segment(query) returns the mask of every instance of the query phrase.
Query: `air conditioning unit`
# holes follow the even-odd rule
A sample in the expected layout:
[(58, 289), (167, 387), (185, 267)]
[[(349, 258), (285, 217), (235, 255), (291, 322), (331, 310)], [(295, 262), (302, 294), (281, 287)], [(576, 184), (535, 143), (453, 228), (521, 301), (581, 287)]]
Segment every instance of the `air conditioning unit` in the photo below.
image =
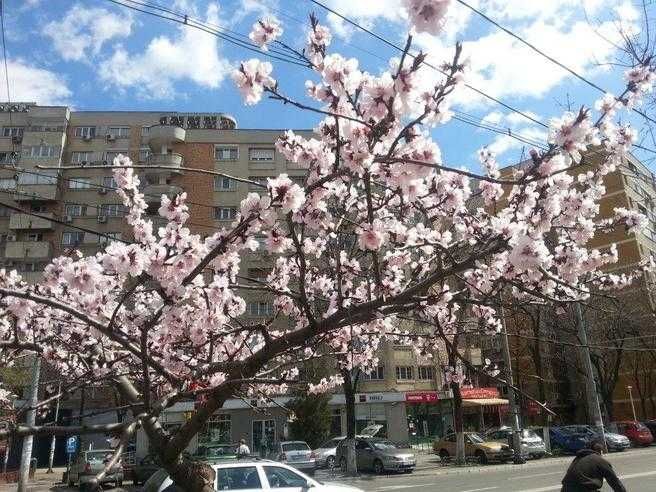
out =
[(17, 236), (12, 234), (8, 235), (7, 236), (7, 241), (10, 242), (16, 242), (17, 240)]
[(64, 221), (68, 223), (72, 222), (73, 220), (73, 216), (69, 215), (65, 215), (64, 217)]
[(104, 166), (108, 166), (109, 165), (109, 161), (107, 160), (103, 160), (101, 164)]
[(98, 223), (106, 223), (107, 221), (107, 216), (105, 215), (99, 215), (97, 218)]
[(107, 194), (108, 191), (107, 188), (102, 187), (101, 189), (100, 187), (98, 191), (100, 195), (101, 193), (102, 195)]
[(79, 164), (81, 166), (86, 166), (88, 163), (88, 161), (84, 160), (82, 161), (80, 161)]
[(107, 134), (106, 136), (106, 140), (112, 142), (116, 140), (116, 136), (112, 134)]

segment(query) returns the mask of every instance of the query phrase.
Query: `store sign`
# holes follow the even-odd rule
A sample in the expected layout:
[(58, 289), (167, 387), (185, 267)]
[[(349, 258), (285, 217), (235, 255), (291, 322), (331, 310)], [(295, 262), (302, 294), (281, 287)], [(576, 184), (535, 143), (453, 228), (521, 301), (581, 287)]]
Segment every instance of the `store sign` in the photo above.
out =
[(434, 391), (417, 391), (415, 392), (407, 392), (405, 395), (405, 401), (408, 403), (434, 403), (438, 401), (438, 393)]
[(190, 114), (185, 114), (165, 115), (160, 117), (159, 124), (164, 125), (178, 126), (187, 129), (215, 129), (226, 130), (235, 129), (235, 122), (231, 119), (221, 115), (211, 114), (192, 113)]
[(462, 388), (460, 389), (462, 399), (488, 399), (499, 398), (500, 396), (498, 388), (492, 387), (485, 387), (483, 388)]
[(391, 401), (386, 398), (384, 394), (357, 394), (356, 401), (360, 403), (376, 403), (380, 402)]
[(37, 105), (33, 102), (28, 103), (26, 102), (19, 102), (17, 103), (4, 103), (0, 104), (0, 112), (27, 112), (30, 110), (30, 106)]

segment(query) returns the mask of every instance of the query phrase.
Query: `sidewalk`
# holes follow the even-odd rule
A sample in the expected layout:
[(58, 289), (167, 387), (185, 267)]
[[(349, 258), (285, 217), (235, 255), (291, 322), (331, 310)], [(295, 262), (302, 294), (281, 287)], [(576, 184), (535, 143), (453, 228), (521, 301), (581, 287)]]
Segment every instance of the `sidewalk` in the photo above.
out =
[[(30, 491), (36, 492), (49, 490), (57, 485), (63, 485), (61, 481), (63, 474), (66, 469), (64, 466), (60, 468), (53, 468), (53, 473), (47, 473), (47, 468), (36, 469), (34, 478), (30, 480), (27, 489)], [(10, 484), (0, 484), (0, 492), (14, 492), (17, 488), (17, 483), (12, 483)]]

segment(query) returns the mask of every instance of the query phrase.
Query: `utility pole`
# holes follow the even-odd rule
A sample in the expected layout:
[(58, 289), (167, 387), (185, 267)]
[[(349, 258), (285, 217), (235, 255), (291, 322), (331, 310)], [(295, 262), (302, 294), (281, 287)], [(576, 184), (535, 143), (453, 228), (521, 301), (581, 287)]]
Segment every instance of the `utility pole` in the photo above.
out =
[[(28, 427), (34, 427), (36, 420), (36, 405), (38, 402), (38, 391), (40, 372), (40, 368), (41, 360), (39, 356), (35, 356), (33, 364), (27, 404), (30, 409), (27, 413), (25, 422)], [(23, 439), (20, 468), (19, 472), (17, 492), (26, 492), (29, 479), (29, 473), (31, 461), (33, 445), (33, 435), (26, 435)]]
[(514, 389), (509, 342), (503, 306), (500, 301), (500, 308), (499, 313), (503, 331), (502, 335), (503, 353), (509, 399), (509, 403), (512, 417), (513, 447), (514, 458), (513, 461), (516, 465), (526, 463), (521, 454), (521, 437), (520, 414), (515, 391)]
[[(49, 455), (48, 469), (46, 473), (53, 473), (53, 469), (52, 469), (54, 458), (56, 442), (56, 437), (54, 434), (51, 439)], [(59, 395), (56, 400), (54, 419), (53, 425), (57, 425), (61, 394), (61, 385), (62, 387), (61, 380), (58, 385), (57, 394)]]
[(629, 385), (627, 387), (630, 399), (630, 400), (632, 411), (634, 421), (637, 421), (636, 411), (635, 409), (633, 397), (632, 392), (632, 387), (633, 386)]
[(590, 354), (587, 337), (587, 333), (579, 301), (574, 304), (574, 310), (577, 321), (578, 329), (578, 337), (581, 342), (585, 368), (587, 378), (586, 391), (588, 407), (590, 414), (594, 414), (592, 417), (595, 427), (600, 429), (604, 445), (606, 447), (605, 431), (601, 411), (598, 394), (596, 386)]

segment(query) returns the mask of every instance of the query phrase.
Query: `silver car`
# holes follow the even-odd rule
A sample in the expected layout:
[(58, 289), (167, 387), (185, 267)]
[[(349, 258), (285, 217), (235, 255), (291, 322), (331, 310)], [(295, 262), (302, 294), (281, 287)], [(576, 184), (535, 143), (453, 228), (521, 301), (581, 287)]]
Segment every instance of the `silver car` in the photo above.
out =
[[(404, 448), (387, 439), (371, 437), (358, 437), (355, 441), (356, 461), (358, 470), (371, 470), (378, 474), (382, 474), (386, 471), (400, 471), (408, 473), (412, 472), (416, 465), (416, 459), (414, 454), (411, 449)], [(347, 462), (347, 451), (346, 440), (342, 440), (337, 447), (336, 459), (342, 469), (346, 472)]]
[(310, 475), (314, 475), (317, 467), (315, 456), (307, 443), (303, 441), (282, 441), (277, 445), (274, 460), (287, 464)]
[[(101, 472), (113, 455), (114, 451), (110, 449), (99, 450), (81, 451), (72, 463), (68, 475), (68, 485), (73, 486), (77, 483), (82, 489), (85, 484), (91, 482), (97, 474)], [(102, 484), (109, 483), (113, 483), (117, 487), (122, 486), (123, 480), (123, 469), (120, 462), (109, 470), (101, 482)]]
[(334, 468), (337, 462), (335, 458), (337, 446), (346, 437), (335, 437), (325, 442), (313, 451), (316, 458), (317, 467)]
[[(543, 457), (547, 454), (545, 445), (543, 439), (536, 434), (533, 430), (527, 429), (521, 429), (520, 442), (521, 455), (526, 458), (539, 458)], [(509, 427), (502, 427), (497, 429), (493, 429), (485, 433), (485, 440), (491, 442), (498, 442), (506, 444), (509, 444), (512, 437), (512, 429)]]

